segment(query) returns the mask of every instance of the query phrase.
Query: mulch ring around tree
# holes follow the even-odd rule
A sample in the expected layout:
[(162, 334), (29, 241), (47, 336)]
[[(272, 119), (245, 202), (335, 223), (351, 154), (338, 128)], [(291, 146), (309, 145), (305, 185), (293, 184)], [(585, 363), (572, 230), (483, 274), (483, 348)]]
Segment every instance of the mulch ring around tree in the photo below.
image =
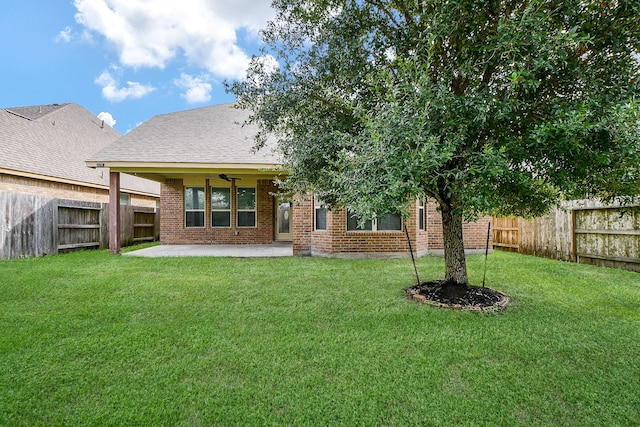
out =
[(421, 282), (411, 287), (405, 289), (405, 293), (408, 297), (433, 306), (457, 309), (461, 310), (474, 311), (496, 312), (504, 309), (510, 300), (508, 296), (501, 292), (487, 287), (471, 286), (472, 285), (464, 286), (442, 280), (427, 282)]

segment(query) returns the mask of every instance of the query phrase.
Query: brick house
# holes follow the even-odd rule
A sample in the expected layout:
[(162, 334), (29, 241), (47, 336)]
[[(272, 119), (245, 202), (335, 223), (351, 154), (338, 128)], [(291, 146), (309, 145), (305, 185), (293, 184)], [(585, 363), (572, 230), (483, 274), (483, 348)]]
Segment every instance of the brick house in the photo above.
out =
[[(248, 116), (247, 112), (234, 108), (232, 103), (155, 116), (87, 160), (87, 166), (97, 168), (110, 167), (112, 200), (118, 200), (119, 173), (127, 173), (161, 182), (160, 237), (162, 244), (270, 244), (283, 241), (292, 243), (295, 255), (348, 256), (407, 256), (408, 247), (403, 221), (398, 215), (390, 214), (380, 216), (377, 221), (368, 221), (363, 229), (358, 227), (358, 221), (343, 209), (328, 210), (310, 195), (301, 202), (293, 202), (279, 195), (273, 180), (286, 174), (279, 166), (280, 162), (270, 146), (253, 151), (255, 127), (241, 125)], [(433, 201), (424, 203), (416, 201), (406, 222), (413, 249), (419, 255), (442, 252), (443, 244), (440, 216)], [(489, 217), (465, 225), (465, 246), (469, 251), (485, 249)], [(119, 243), (114, 240), (111, 247), (112, 253), (119, 253)]]
[[(8, 108), (0, 109), (0, 192), (26, 194), (72, 200), (105, 203), (109, 201), (109, 171), (88, 169), (84, 163), (86, 158), (118, 139), (121, 135), (115, 130), (104, 123), (86, 109), (75, 103), (58, 104)], [(122, 177), (122, 203), (155, 208), (159, 199), (160, 187), (157, 183), (127, 175)]]

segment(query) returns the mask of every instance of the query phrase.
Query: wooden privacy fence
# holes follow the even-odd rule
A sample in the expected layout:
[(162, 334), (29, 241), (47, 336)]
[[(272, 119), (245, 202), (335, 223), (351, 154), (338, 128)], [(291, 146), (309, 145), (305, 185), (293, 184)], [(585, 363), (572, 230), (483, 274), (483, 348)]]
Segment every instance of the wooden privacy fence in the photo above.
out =
[(500, 249), (519, 252), (519, 218), (503, 217), (493, 217), (493, 245), (494, 249)]
[[(0, 259), (8, 259), (50, 255), (85, 248), (109, 248), (109, 234), (108, 225), (109, 205), (105, 203), (97, 203), (57, 199), (40, 196), (0, 192)], [(121, 206), (121, 236), (122, 246), (128, 246), (140, 242), (157, 240), (159, 236), (159, 216), (153, 208), (130, 206)]]
[(528, 221), (521, 218), (494, 218), (493, 237), (494, 248), (569, 261), (605, 266), (640, 272), (640, 208), (622, 208), (618, 206), (604, 206), (592, 201), (574, 201), (566, 203), (549, 215)]

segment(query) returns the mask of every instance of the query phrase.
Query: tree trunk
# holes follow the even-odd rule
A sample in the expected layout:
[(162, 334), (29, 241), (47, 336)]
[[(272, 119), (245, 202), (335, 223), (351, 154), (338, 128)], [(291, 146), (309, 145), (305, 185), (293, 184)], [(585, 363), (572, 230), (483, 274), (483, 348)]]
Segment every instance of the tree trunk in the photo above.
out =
[(452, 282), (464, 286), (468, 285), (468, 280), (464, 248), (463, 233), (463, 226), (462, 228), (463, 219), (462, 215), (450, 207), (441, 205), (441, 210), (444, 244), (444, 254), (446, 270), (445, 279), (448, 282)]

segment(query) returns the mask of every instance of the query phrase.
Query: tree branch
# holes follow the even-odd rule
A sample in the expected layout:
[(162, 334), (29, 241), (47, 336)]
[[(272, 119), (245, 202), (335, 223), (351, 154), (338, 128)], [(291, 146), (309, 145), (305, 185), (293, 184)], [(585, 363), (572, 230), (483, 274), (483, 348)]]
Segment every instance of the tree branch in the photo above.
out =
[(365, 3), (375, 7), (379, 9), (394, 25), (397, 29), (401, 28), (402, 26), (401, 25), (396, 19), (392, 12), (387, 8), (384, 5), (381, 1), (375, 0), (365, 0)]

